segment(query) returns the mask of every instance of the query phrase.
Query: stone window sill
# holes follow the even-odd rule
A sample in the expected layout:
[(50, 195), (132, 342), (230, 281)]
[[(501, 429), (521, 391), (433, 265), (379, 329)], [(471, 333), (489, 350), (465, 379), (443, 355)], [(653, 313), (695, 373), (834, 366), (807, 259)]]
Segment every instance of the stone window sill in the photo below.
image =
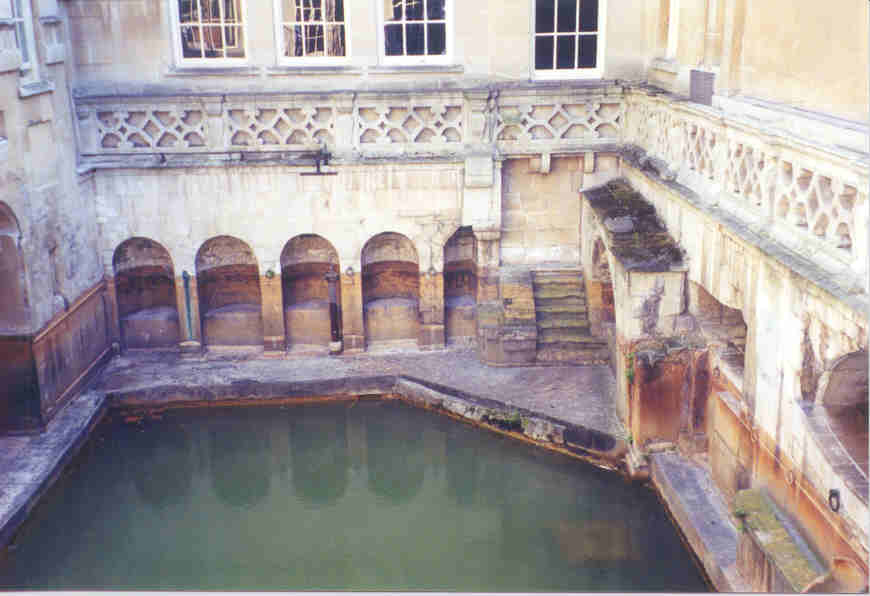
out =
[(342, 65), (336, 65), (332, 66), (326, 65), (315, 65), (311, 66), (295, 65), (283, 65), (267, 68), (266, 73), (271, 76), (305, 75), (356, 74), (360, 74), (364, 71), (361, 67)]
[(450, 65), (421, 64), (419, 65), (382, 65), (372, 66), (368, 68), (368, 72), (375, 74), (392, 74), (415, 73), (440, 73), (461, 74), (465, 72), (464, 66), (460, 64)]
[(53, 82), (45, 80), (42, 80), (31, 83), (23, 84), (19, 84), (19, 98), (26, 98), (31, 97), (45, 93), (49, 93), (55, 91), (55, 86)]
[(171, 77), (204, 76), (258, 76), (261, 70), (257, 67), (247, 66), (232, 67), (224, 66), (209, 67), (201, 66), (195, 67), (171, 67), (165, 75)]

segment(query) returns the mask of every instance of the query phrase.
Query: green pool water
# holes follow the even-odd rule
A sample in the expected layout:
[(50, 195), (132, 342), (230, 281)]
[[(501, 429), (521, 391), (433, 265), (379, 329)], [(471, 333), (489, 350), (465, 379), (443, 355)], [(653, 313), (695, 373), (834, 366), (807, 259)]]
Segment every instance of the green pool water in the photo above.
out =
[(507, 591), (707, 591), (704, 581), (652, 491), (627, 483), (618, 475), (396, 402), (359, 402), (352, 406), (332, 404), (169, 412), (162, 420), (140, 426), (108, 422), (97, 429), (75, 464), (43, 499), (0, 563), (0, 585), (7, 588), (70, 589), (112, 589), (305, 590), (309, 589)]

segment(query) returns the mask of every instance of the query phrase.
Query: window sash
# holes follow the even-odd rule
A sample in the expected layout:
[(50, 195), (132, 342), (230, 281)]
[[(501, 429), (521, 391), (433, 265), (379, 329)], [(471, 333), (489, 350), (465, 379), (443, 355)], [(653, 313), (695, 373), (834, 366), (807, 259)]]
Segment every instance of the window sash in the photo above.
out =
[[(382, 21), (380, 31), (380, 54), (385, 63), (448, 63), (452, 54), (452, 28), (451, 24), (453, 9), (452, 0), (382, 0)], [(410, 49), (414, 53), (409, 53), (409, 39), (415, 37), (414, 31), (420, 31), (415, 38), (422, 43)], [(418, 14), (409, 16), (407, 8), (409, 4), (421, 7)], [(437, 5), (429, 3), (443, 2), (443, 16), (433, 16), (433, 12), (438, 15)], [(400, 47), (388, 48), (391, 39), (400, 40)]]
[[(600, 76), (603, 71), (603, 37), (606, 0), (598, 0), (595, 27), (590, 29), (581, 19), (581, 7), (583, 0), (577, 0), (574, 4), (574, 14), (567, 19), (560, 19), (559, 9), (560, 5), (559, 0), (550, 0), (552, 8), (552, 31), (538, 32), (538, 1), (532, 0), (533, 23), (531, 45), (531, 65), (535, 78), (552, 78), (591, 77)], [(552, 40), (552, 59), (550, 68), (539, 68), (537, 64), (537, 51), (539, 40)], [(595, 66), (585, 66), (581, 64), (582, 55), (581, 51), (584, 46), (589, 47), (590, 38), (594, 43)], [(572, 47), (571, 65), (560, 65), (559, 47)], [(573, 16), (573, 27), (564, 28), (564, 22), (571, 22)]]
[(19, 70), (22, 79), (26, 82), (31, 82), (37, 78), (37, 57), (31, 12), (30, 11), (29, 0), (5, 0), (9, 3), (16, 47), (21, 57), (21, 63)]
[[(310, 64), (313, 60), (318, 63), (331, 62), (346, 62), (349, 56), (347, 34), (348, 32), (346, 8), (344, 1), (339, 9), (337, 0), (276, 0), (276, 35), (279, 62), (286, 64)], [(294, 14), (285, 14), (285, 9), (290, 9)]]
[(180, 62), (212, 65), (223, 62), (240, 64), (247, 60), (247, 49), (244, 13), (244, 0), (172, 0), (175, 10), (174, 30), (178, 47), (177, 56)]

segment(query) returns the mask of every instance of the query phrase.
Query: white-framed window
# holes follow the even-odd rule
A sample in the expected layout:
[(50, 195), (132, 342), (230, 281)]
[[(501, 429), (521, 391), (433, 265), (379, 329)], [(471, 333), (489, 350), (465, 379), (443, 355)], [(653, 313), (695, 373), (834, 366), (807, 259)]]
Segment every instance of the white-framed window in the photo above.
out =
[(34, 35), (32, 14), (29, 0), (1, 0), (9, 6), (4, 6), (6, 13), (10, 15), (14, 28), (15, 43), (22, 60), (20, 67), (21, 78), (23, 83), (30, 83), (38, 80), (38, 60)]
[(179, 64), (192, 65), (212, 65), (245, 62), (247, 55), (247, 44), (245, 22), (245, 0), (170, 0), (173, 7), (173, 34), (175, 39), (176, 57)]
[(339, 62), (345, 62), (349, 55), (347, 28), (344, 0), (275, 0), (276, 38), (278, 42), (278, 51), (279, 63), (304, 65)]
[(600, 78), (603, 72), (604, 60), (604, 40), (606, 0), (534, 0), (533, 12), (534, 26), (532, 54), (535, 78)]
[(384, 64), (448, 64), (452, 55), (452, 38), (453, 0), (380, 0), (382, 6), (381, 53)]

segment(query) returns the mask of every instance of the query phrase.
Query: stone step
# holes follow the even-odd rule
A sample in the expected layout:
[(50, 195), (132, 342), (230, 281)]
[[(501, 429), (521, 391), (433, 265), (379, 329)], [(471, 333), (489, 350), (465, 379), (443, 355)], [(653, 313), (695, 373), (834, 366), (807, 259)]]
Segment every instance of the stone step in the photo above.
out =
[(558, 285), (536, 286), (533, 293), (536, 300), (575, 298), (585, 299), (585, 293), (580, 286), (563, 284)]
[(557, 311), (555, 312), (541, 311), (536, 312), (537, 326), (539, 329), (544, 328), (553, 328), (579, 326), (584, 327), (588, 327), (589, 323), (585, 309), (582, 311)]
[(580, 281), (582, 280), (582, 269), (565, 269), (563, 270), (541, 270), (533, 272), (533, 281), (567, 280)]
[(579, 297), (570, 297), (566, 298), (535, 298), (536, 311), (543, 312), (584, 312), (588, 309), (585, 298)]
[(588, 326), (576, 326), (572, 327), (550, 328), (544, 328), (540, 329), (537, 337), (538, 344), (547, 343), (552, 343), (569, 342), (585, 344), (592, 343), (603, 343), (601, 340), (590, 335), (590, 331)]
[(581, 344), (568, 342), (553, 344), (539, 344), (536, 353), (536, 359), (537, 363), (568, 364), (602, 364), (609, 361), (609, 352), (604, 342)]

